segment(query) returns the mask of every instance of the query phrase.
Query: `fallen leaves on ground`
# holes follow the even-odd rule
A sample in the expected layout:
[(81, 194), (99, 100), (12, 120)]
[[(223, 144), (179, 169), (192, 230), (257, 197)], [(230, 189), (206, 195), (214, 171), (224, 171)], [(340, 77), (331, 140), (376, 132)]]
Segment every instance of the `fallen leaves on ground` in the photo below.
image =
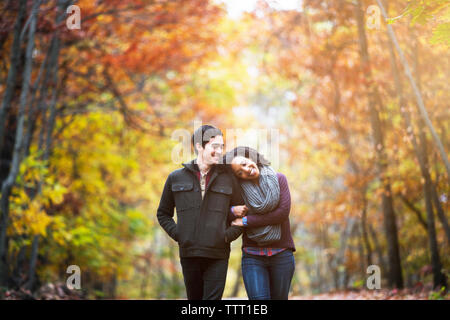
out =
[(78, 300), (82, 299), (82, 295), (80, 291), (72, 290), (68, 289), (65, 284), (59, 283), (48, 283), (41, 287), (34, 294), (29, 290), (22, 288), (15, 290), (9, 290), (5, 292), (4, 297), (5, 300)]
[(387, 289), (381, 289), (377, 290), (344, 291), (340, 291), (324, 293), (315, 295), (294, 296), (289, 299), (296, 300), (420, 300), (439, 299), (450, 300), (450, 293), (441, 295), (439, 292), (434, 292), (430, 290), (405, 289), (399, 290), (395, 289), (391, 290)]

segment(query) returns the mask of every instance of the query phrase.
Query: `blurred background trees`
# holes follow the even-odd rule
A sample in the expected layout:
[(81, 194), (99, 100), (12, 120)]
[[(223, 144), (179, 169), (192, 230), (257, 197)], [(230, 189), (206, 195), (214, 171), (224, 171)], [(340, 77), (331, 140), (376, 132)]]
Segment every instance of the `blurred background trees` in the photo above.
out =
[[(381, 267), (382, 288), (442, 288), (449, 274), (449, 179), (443, 155), (417, 106), (416, 93), (405, 74), (402, 57), (392, 41), (376, 1), (297, 1), (293, 7), (283, 7), (283, 1), (255, 1), (250, 10), (232, 14), (237, 2), (200, 0), (180, 1), (159, 0), (107, 1), (42, 1), (20, 0), (0, 3), (0, 176), (1, 186), (0, 255), (0, 293), (21, 289), (36, 296), (47, 283), (65, 283), (67, 266), (80, 265), (82, 296), (90, 298), (182, 298), (185, 294), (176, 244), (163, 233), (155, 217), (163, 184), (168, 174), (181, 165), (173, 161), (172, 152), (178, 141), (172, 137), (178, 128), (193, 132), (195, 120), (214, 124), (225, 131), (240, 130), (240, 140), (225, 137), (227, 150), (237, 143), (262, 147), (254, 138), (256, 130), (277, 130), (279, 152), (271, 155), (275, 168), (287, 175), (292, 195), (291, 225), (295, 243), (297, 268), (292, 286), (292, 295), (314, 294), (336, 290), (366, 289), (367, 267), (375, 263)], [(384, 3), (390, 24), (420, 92), (428, 117), (445, 152), (449, 152), (449, 5), (447, 1), (404, 1)], [(240, 240), (233, 243), (225, 296), (245, 296), (240, 270)], [(67, 8), (74, 3), (81, 9), (80, 29), (67, 29)]]

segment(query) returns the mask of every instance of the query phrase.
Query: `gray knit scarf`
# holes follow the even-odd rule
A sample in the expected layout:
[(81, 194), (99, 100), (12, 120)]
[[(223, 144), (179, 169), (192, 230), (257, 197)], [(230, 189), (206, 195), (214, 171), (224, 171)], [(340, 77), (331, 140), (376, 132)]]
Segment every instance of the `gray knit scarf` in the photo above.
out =
[[(259, 180), (259, 185), (247, 180), (241, 180), (241, 186), (243, 190), (243, 197), (246, 205), (249, 209), (249, 215), (258, 214), (264, 214), (274, 210), (278, 205), (280, 197), (280, 189), (276, 172), (269, 166), (262, 165), (264, 166), (259, 166), (260, 173)], [(269, 225), (264, 227), (247, 228), (246, 231), (248, 238), (258, 243), (259, 246), (264, 246), (279, 240), (281, 237), (281, 225)]]

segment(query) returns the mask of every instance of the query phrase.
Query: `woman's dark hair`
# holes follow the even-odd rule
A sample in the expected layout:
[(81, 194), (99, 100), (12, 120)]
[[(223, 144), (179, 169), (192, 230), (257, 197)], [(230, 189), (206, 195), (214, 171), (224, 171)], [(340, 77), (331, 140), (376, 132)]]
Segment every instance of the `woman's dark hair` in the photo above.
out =
[(231, 150), (224, 155), (222, 160), (225, 165), (229, 168), (233, 159), (238, 156), (242, 156), (250, 159), (256, 163), (258, 167), (265, 165), (267, 166), (270, 165), (270, 161), (269, 161), (261, 154), (254, 149), (249, 147), (243, 146), (239, 146)]
[(213, 138), (216, 136), (223, 136), (221, 130), (213, 126), (209, 125), (202, 125), (202, 126), (196, 129), (192, 136), (191, 142), (195, 152), (197, 155), (196, 143), (200, 143), (203, 148), (204, 148), (207, 143)]

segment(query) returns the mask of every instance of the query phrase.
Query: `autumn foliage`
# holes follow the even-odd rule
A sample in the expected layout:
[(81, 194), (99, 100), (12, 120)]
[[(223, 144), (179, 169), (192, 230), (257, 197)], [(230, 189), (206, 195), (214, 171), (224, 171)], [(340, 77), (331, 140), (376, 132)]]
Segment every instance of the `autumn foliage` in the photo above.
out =
[[(386, 22), (380, 11), (367, 11), (376, 1), (302, 1), (298, 10), (280, 10), (267, 1), (258, 1), (253, 11), (231, 18), (223, 1), (201, 0), (177, 1), (170, 0), (42, 1), (21, 0), (0, 2), (0, 173), (1, 191), (0, 250), (0, 297), (14, 298), (68, 299), (73, 298), (183, 298), (185, 294), (176, 244), (163, 233), (156, 220), (156, 210), (166, 176), (181, 165), (173, 162), (172, 150), (178, 142), (172, 136), (179, 128), (192, 132), (194, 120), (214, 124), (223, 129), (276, 129), (280, 137), (277, 170), (286, 174), (292, 194), (291, 225), (296, 248), (296, 271), (291, 289), (292, 296), (334, 298), (326, 294), (337, 291), (342, 299), (443, 298), (448, 281), (450, 236), (449, 219), (450, 178), (446, 163), (450, 147), (449, 23), (450, 7), (447, 1), (382, 1), (390, 18)], [(225, 296), (245, 296), (240, 269), (240, 239), (233, 244)], [(380, 265), (383, 291), (353, 293), (366, 288), (367, 266)], [(75, 294), (64, 287), (68, 265), (80, 265), (83, 288)], [(66, 9), (74, 3), (81, 9), (80, 29), (68, 29)], [(388, 35), (387, 23), (393, 28), (401, 53)], [(417, 92), (423, 100), (430, 125), (418, 106)], [(416, 91), (404, 68), (405, 61), (411, 69)], [(438, 143), (447, 154), (445, 160)]]

